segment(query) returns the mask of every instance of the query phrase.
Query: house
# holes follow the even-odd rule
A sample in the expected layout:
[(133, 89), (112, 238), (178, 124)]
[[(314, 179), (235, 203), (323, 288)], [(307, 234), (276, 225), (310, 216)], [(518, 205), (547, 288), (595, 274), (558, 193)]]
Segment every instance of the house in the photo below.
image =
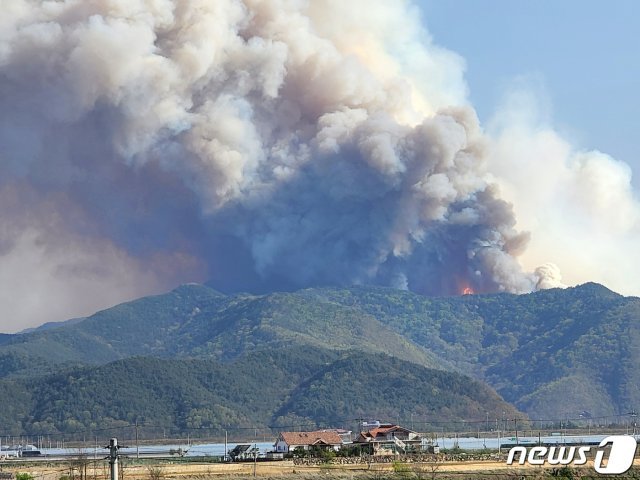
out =
[(351, 444), (352, 442), (352, 432), (353, 431), (339, 428), (334, 428), (336, 429), (323, 429), (318, 431), (321, 432), (333, 432), (337, 433), (340, 438), (342, 442), (342, 445)]
[(419, 434), (410, 430), (394, 424), (380, 424), (372, 428), (359, 434), (354, 443), (362, 447), (366, 446), (370, 453), (376, 455), (394, 454), (399, 452), (403, 453), (422, 450), (425, 443)]
[(328, 449), (339, 450), (342, 445), (342, 439), (338, 433), (334, 430), (321, 430), (323, 431), (301, 432), (281, 432), (278, 437), (274, 446), (275, 452), (288, 453), (292, 452), (297, 448), (301, 448), (305, 450), (309, 450), (313, 447), (323, 449)]
[(259, 453), (259, 449), (255, 445), (247, 444), (237, 444), (233, 449), (228, 452), (230, 457), (234, 461), (240, 461), (253, 460)]
[(343, 445), (351, 444), (352, 442), (352, 431), (343, 429), (328, 429), (322, 431), (332, 431), (336, 432), (341, 439)]

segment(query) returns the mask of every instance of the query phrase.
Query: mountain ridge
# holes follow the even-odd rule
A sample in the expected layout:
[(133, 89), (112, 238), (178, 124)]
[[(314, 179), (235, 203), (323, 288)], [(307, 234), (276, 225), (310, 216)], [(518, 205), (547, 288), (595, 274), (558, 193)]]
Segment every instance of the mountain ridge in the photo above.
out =
[[(640, 298), (622, 296), (593, 282), (575, 287), (547, 290), (521, 295), (505, 293), (428, 298), (411, 292), (382, 287), (357, 286), (346, 288), (324, 287), (259, 295), (243, 294), (228, 296), (202, 285), (183, 285), (166, 294), (141, 298), (97, 313), (78, 323), (0, 339), (0, 377), (21, 377), (25, 363), (33, 361), (36, 373), (44, 374), (79, 364), (99, 365), (134, 356), (149, 356), (169, 358), (209, 358), (228, 363), (258, 348), (278, 349), (293, 346), (390, 355), (421, 366), (468, 375), (493, 387), (507, 400), (537, 418), (557, 416), (569, 409), (611, 416), (631, 410), (640, 402), (640, 377), (634, 366), (640, 362)], [(560, 394), (564, 400), (563, 406), (552, 400)]]

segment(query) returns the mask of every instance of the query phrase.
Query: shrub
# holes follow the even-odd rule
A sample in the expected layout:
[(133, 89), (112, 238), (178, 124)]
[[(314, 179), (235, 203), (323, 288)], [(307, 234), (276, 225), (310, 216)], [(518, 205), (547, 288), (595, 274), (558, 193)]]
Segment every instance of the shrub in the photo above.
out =
[(407, 477), (411, 476), (411, 470), (407, 464), (399, 461), (393, 461), (392, 465), (394, 473), (399, 476), (403, 478), (407, 478)]

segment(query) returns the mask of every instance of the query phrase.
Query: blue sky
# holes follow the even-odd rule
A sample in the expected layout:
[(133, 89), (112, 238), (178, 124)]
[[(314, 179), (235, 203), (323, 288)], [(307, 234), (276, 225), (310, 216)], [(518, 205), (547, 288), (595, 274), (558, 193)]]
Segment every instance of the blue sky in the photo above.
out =
[(597, 149), (631, 165), (634, 173), (633, 185), (640, 188), (640, 94), (640, 2), (632, 0), (599, 1), (567, 0), (510, 1), (506, 0), (418, 0), (426, 25), (435, 43), (458, 53), (467, 61), (466, 77), (470, 91), (470, 98), (484, 124), (488, 122), (504, 94), (515, 84), (527, 84), (549, 108), (549, 118), (556, 130), (580, 149)]

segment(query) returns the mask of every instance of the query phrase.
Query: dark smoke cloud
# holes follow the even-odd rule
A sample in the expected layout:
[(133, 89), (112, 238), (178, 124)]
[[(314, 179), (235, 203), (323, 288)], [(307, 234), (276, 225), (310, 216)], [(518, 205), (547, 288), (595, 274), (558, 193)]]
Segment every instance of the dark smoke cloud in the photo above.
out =
[[(120, 300), (192, 280), (206, 280), (224, 290), (272, 290), (316, 285), (383, 284), (433, 294), (451, 294), (469, 286), (481, 291), (531, 291), (540, 280), (536, 275), (523, 273), (515, 257), (525, 248), (528, 236), (516, 230), (513, 210), (486, 178), (486, 143), (473, 110), (465, 103), (461, 59), (432, 45), (410, 5), (399, 2), (315, 2), (168, 0), (9, 0), (0, 21), (0, 234), (0, 258), (2, 289), (7, 292), (4, 329), (84, 313)], [(10, 298), (27, 298), (27, 290), (34, 295), (27, 304)], [(14, 274), (23, 279), (11, 286)]]

